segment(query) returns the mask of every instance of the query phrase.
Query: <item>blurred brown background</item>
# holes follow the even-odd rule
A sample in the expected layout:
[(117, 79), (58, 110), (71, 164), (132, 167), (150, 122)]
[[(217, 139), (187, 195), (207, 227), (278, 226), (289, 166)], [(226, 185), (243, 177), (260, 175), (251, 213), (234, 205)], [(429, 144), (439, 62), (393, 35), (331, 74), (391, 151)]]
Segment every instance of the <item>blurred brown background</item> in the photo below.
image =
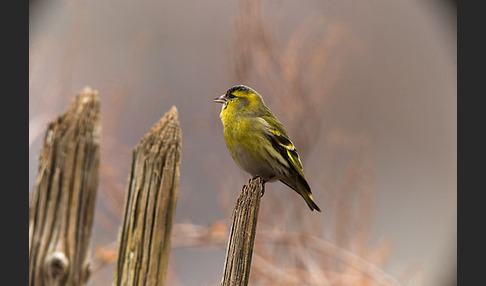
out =
[[(281, 183), (269, 184), (262, 202), (250, 285), (377, 285), (382, 280), (387, 285), (455, 285), (457, 248), (457, 167), (457, 106), (456, 5), (454, 1), (396, 1), (380, 0), (358, 1), (217, 1), (126, 1), (87, 1), (37, 0), (30, 3), (29, 54), (29, 181), (31, 196), (37, 170), (37, 160), (47, 123), (64, 111), (77, 92), (87, 85), (99, 91), (103, 126), (101, 171), (93, 236), (93, 272), (88, 285), (110, 285), (118, 228), (122, 217), (131, 150), (158, 119), (174, 105), (179, 109), (183, 143), (180, 184), (167, 285), (218, 285), (221, 279), (230, 213), (239, 191), (249, 177), (235, 165), (225, 147), (219, 117), (220, 105), (211, 101), (235, 84), (246, 84), (260, 92), (268, 105), (283, 123), (302, 157), (305, 172), (322, 213), (310, 212), (301, 198)], [(291, 234), (282, 240), (281, 233)]]

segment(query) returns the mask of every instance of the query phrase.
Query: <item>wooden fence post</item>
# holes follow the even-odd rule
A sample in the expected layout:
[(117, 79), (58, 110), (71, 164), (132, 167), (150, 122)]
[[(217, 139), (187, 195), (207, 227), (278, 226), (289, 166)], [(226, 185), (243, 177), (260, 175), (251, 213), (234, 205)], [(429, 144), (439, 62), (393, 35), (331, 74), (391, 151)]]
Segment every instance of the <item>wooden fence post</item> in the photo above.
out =
[(81, 285), (86, 283), (89, 276), (89, 260), (91, 236), (95, 201), (97, 189), (100, 155), (100, 143), (101, 129), (100, 125), (98, 92), (86, 87), (75, 99), (66, 112), (48, 125), (45, 137), (43, 149), (39, 160), (39, 165), (33, 198), (29, 212), (29, 285)]
[(170, 248), (170, 238), (176, 202), (180, 172), (181, 142), (181, 134), (176, 106), (174, 106), (150, 131), (140, 142), (133, 151), (132, 162), (128, 185), (128, 190), (124, 217), (119, 236), (119, 245), (118, 256), (112, 285), (164, 285)]
[(228, 244), (223, 275), (221, 286), (233, 286), (248, 285), (252, 256), (254, 242), (256, 230), (258, 215), (262, 191), (262, 182), (260, 177), (250, 180), (249, 184), (245, 186), (237, 200), (232, 217), (232, 226), (230, 231)]

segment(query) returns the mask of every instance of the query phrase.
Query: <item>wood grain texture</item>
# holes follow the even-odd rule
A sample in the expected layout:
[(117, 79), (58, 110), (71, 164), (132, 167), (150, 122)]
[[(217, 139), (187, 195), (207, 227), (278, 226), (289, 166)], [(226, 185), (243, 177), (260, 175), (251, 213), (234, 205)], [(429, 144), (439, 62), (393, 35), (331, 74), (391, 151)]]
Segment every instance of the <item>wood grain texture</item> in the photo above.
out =
[(75, 99), (66, 112), (48, 125), (43, 146), (39, 160), (39, 166), (29, 213), (29, 285), (82, 285), (87, 282), (90, 270), (90, 247), (94, 210), (98, 181), (100, 154), (100, 140), (101, 134), (98, 92), (86, 87)]
[(262, 191), (262, 182), (260, 178), (250, 180), (248, 185), (244, 186), (243, 190), (237, 200), (232, 217), (232, 226), (230, 232), (223, 274), (221, 285), (226, 286), (248, 285), (254, 243), (256, 231), (257, 222)]
[(118, 257), (113, 280), (113, 285), (164, 285), (165, 281), (170, 247), (170, 238), (177, 196), (180, 172), (181, 142), (181, 132), (178, 120), (178, 111), (173, 106), (139, 143), (133, 151), (132, 164), (129, 177), (125, 213), (119, 236), (119, 246)]

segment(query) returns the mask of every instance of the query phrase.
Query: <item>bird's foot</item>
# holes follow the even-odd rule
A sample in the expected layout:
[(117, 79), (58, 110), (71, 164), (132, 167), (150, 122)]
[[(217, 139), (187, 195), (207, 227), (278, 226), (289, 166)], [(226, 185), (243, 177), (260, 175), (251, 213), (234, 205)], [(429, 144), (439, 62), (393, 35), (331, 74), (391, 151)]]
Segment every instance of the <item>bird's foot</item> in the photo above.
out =
[(254, 180), (259, 177), (261, 176), (257, 175), (255, 176), (253, 176), (250, 180), (249, 178), (249, 182), (252, 180)]
[(262, 180), (262, 185), (261, 196), (262, 198), (265, 192), (265, 183), (267, 182), (263, 181)]

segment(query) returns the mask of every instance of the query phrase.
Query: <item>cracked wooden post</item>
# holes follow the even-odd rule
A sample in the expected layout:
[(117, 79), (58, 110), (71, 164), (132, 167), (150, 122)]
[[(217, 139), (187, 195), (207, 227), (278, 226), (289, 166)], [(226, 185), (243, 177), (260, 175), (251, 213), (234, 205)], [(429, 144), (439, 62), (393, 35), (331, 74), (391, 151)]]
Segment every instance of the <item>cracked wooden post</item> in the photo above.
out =
[(221, 286), (233, 286), (248, 285), (256, 229), (262, 190), (262, 182), (260, 178), (250, 180), (248, 185), (244, 186), (243, 190), (237, 200), (232, 217), (232, 226), (230, 231), (225, 262), (223, 276)]
[(29, 285), (85, 285), (89, 277), (90, 247), (95, 200), (97, 190), (100, 155), (100, 138), (101, 134), (98, 92), (86, 87), (75, 99), (65, 113), (49, 124), (46, 132), (43, 149), (39, 161), (39, 165), (31, 207), (29, 211)]
[(124, 217), (119, 236), (119, 250), (112, 285), (164, 285), (165, 281), (170, 247), (170, 238), (176, 204), (180, 171), (181, 145), (181, 132), (178, 120), (178, 113), (175, 105), (150, 131), (133, 150), (131, 171), (129, 177), (126, 205)]

